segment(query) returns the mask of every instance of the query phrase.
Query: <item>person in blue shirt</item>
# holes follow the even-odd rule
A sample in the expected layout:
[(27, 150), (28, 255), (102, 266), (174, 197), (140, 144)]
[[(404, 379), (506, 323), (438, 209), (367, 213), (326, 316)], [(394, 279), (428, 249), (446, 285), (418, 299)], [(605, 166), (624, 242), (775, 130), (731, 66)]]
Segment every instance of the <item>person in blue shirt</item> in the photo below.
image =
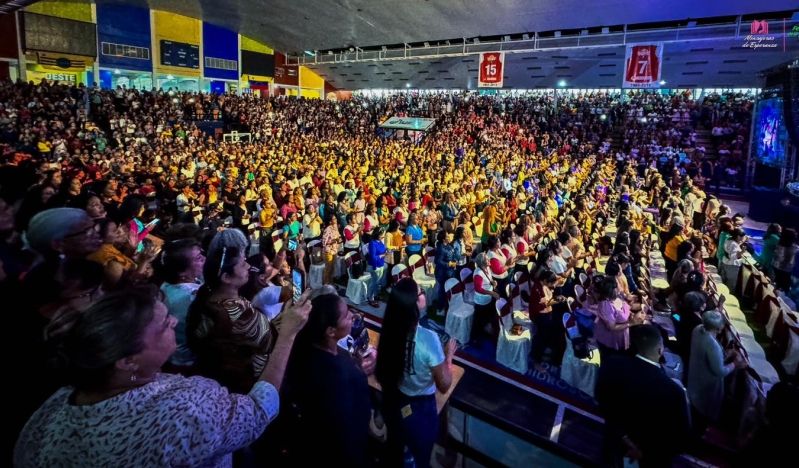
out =
[(403, 466), (405, 446), (412, 457), (417, 468), (429, 468), (433, 449), (438, 433), (438, 417), (435, 397), (436, 391), (446, 393), (452, 385), (452, 361), (457, 344), (455, 339), (450, 339), (445, 346), (436, 333), (419, 325), (420, 309), (426, 307), (424, 292), (412, 278), (404, 278), (393, 286), (387, 302), (378, 348), (375, 376), (382, 388), (382, 412), (386, 424), (388, 436), (385, 447), (384, 460), (387, 466)]
[(289, 214), (289, 218), (287, 222), (284, 227), (284, 235), (287, 240), (299, 240), (299, 236), (301, 231), (301, 224), (298, 220), (298, 216), (297, 212), (293, 212)]
[(460, 253), (453, 241), (453, 234), (443, 231), (439, 231), (435, 251), (435, 276), (438, 289), (438, 314), (443, 315), (447, 305), (445, 287), (446, 280), (455, 277), (457, 262), (460, 257)]
[(375, 307), (379, 306), (376, 300), (377, 293), (381, 290), (385, 283), (386, 275), (385, 277), (386, 264), (385, 259), (387, 252), (386, 246), (383, 241), (384, 235), (384, 231), (380, 228), (373, 230), (370, 242), (368, 244), (367, 266), (371, 279), (367, 292), (367, 299), (370, 306)]
[(406, 230), (406, 252), (409, 257), (416, 254), (421, 254), (425, 239), (424, 233), (421, 227), (418, 223), (418, 216), (416, 212), (414, 212), (408, 215), (408, 222)]

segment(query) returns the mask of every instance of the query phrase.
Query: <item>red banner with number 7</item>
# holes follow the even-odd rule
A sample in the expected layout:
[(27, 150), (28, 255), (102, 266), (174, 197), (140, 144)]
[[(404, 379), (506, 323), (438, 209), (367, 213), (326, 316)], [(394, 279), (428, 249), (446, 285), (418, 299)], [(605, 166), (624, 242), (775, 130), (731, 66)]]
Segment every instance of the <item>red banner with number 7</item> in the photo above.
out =
[(660, 87), (661, 75), (661, 68), (663, 56), (663, 43), (658, 44), (640, 45), (628, 45), (626, 50), (625, 71), (623, 88), (656, 88)]
[(503, 85), (504, 61), (504, 53), (498, 52), (492, 52), (488, 53), (480, 53), (479, 68), (478, 87), (485, 88), (501, 88)]

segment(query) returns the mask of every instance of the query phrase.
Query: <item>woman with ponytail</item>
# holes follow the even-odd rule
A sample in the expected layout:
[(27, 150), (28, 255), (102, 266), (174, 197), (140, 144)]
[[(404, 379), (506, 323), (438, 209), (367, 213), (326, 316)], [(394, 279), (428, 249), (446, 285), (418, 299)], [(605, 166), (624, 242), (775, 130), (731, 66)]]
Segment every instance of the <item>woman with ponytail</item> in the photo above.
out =
[[(331, 286), (326, 286), (312, 293), (311, 300), (312, 308), (307, 322), (296, 338), (286, 376), (285, 394), (301, 417), (293, 418), (293, 423), (286, 432), (286, 439), (289, 443), (292, 463), (297, 466), (332, 466), (365, 467), (371, 466), (368, 456), (369, 427), (372, 405), (367, 373), (374, 370), (376, 355), (373, 349), (359, 361), (346, 350), (338, 345), (339, 341), (350, 335), (353, 324), (353, 315), (346, 303)], [(314, 441), (314, 449), (309, 451), (306, 443), (310, 440)]]
[(378, 349), (376, 376), (383, 390), (383, 413), (388, 431), (388, 466), (403, 466), (403, 447), (407, 446), (415, 461), (415, 467), (429, 468), (432, 451), (437, 435), (438, 417), (435, 396), (436, 390), (446, 394), (452, 383), (452, 363), (456, 342), (452, 338), (444, 348), (436, 332), (419, 326), (420, 308), (425, 307), (425, 294), (412, 278), (401, 279), (392, 289), (386, 308)]

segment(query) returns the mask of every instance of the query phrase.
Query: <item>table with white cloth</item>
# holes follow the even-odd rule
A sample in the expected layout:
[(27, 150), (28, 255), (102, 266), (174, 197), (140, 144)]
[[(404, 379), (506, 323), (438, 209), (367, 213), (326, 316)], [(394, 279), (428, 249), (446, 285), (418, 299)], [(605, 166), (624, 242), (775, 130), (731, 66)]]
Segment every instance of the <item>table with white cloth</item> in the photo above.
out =
[(594, 339), (588, 339), (589, 357), (582, 359), (578, 359), (574, 354), (571, 341), (567, 336), (566, 341), (566, 349), (562, 360), (560, 378), (565, 382), (575, 388), (576, 388), (593, 397), (600, 364), (601, 365), (600, 354)]

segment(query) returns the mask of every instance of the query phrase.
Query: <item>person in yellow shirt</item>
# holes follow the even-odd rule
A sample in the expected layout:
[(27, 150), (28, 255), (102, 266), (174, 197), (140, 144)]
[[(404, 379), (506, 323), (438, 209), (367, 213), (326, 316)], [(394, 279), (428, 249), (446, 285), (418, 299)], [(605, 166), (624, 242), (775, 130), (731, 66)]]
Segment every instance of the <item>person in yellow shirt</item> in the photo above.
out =
[(270, 197), (263, 199), (263, 207), (259, 214), (259, 222), (261, 230), (261, 236), (269, 236), (274, 230), (275, 221), (277, 213), (277, 206), (274, 200)]
[(670, 280), (676, 270), (678, 259), (677, 251), (680, 244), (686, 240), (686, 237), (684, 233), (685, 222), (683, 217), (675, 215), (673, 219), (671, 228), (669, 230), (665, 235), (667, 242), (666, 242), (663, 255), (666, 265), (668, 277)]

